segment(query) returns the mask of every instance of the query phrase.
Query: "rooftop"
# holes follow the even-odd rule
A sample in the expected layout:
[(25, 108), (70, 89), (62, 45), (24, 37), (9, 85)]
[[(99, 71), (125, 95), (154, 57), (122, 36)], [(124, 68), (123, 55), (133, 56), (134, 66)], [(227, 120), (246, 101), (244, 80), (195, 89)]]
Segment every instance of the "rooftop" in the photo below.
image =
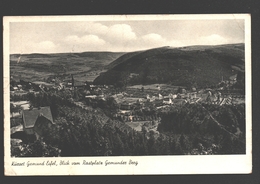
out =
[(53, 120), (50, 108), (48, 105), (47, 107), (35, 108), (27, 110), (23, 110), (23, 119), (25, 128), (29, 128), (34, 127), (36, 121), (39, 115), (42, 115), (43, 116), (49, 120), (53, 123)]

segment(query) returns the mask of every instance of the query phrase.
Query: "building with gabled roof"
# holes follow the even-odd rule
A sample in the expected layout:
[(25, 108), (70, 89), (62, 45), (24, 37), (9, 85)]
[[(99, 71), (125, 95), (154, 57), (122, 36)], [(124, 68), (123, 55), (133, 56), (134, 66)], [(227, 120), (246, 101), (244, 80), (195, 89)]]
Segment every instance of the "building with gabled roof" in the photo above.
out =
[(163, 104), (173, 104), (172, 99), (170, 98), (163, 100)]
[(23, 128), (26, 134), (31, 135), (35, 134), (37, 139), (40, 137), (43, 137), (51, 128), (54, 124), (54, 123), (50, 107), (42, 107), (40, 108), (35, 108), (27, 110), (23, 110), (22, 115), (22, 120)]

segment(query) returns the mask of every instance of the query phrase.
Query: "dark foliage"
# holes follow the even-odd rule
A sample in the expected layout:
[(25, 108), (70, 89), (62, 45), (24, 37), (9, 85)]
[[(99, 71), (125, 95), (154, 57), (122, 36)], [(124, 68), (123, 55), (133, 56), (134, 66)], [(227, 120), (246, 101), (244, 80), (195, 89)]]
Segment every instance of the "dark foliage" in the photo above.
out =
[[(187, 148), (181, 149), (186, 153), (191, 153), (191, 149), (199, 149), (199, 145), (206, 147), (210, 150), (213, 144), (215, 154), (224, 154), (241, 153), (245, 153), (245, 105), (227, 105), (223, 106), (204, 104), (188, 104), (183, 106), (173, 108), (168, 111), (161, 114), (160, 115), (162, 119), (158, 127), (158, 130), (167, 134), (167, 135), (175, 137), (176, 134), (181, 134), (180, 140), (180, 145), (181, 145)], [(216, 148), (218, 148), (218, 152), (216, 152)]]
[[(243, 60), (244, 56), (243, 44), (230, 44), (232, 45), (208, 46), (196, 46), (184, 48), (173, 48), (167, 47), (157, 48), (140, 52), (126, 54), (120, 57), (109, 65), (109, 70), (98, 77), (94, 81), (95, 84), (110, 84), (114, 85), (121, 84), (129, 84), (133, 85), (138, 84), (170, 83), (179, 86), (193, 87), (195, 84), (199, 87), (206, 87), (218, 84), (223, 76), (225, 80), (239, 71), (243, 71), (245, 65)], [(131, 72), (135, 74), (134, 76), (130, 76)], [(236, 72), (232, 70), (236, 67)], [(236, 87), (244, 87), (239, 85)], [(124, 79), (128, 78), (128, 80)]]

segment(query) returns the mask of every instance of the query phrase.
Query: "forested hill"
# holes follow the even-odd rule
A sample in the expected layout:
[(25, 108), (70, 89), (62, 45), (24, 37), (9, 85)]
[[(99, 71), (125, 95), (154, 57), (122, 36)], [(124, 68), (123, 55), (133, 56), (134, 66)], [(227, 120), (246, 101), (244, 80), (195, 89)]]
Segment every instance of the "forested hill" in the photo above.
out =
[(225, 81), (231, 76), (240, 72), (244, 72), (244, 67), (245, 63), (244, 58), (244, 44), (232, 44), (212, 46), (193, 46), (176, 48), (166, 47), (157, 48), (143, 51), (128, 53), (123, 55), (111, 63), (107, 66), (109, 70), (107, 72), (103, 73), (94, 80), (94, 83), (99, 84), (116, 84), (120, 82), (127, 84), (141, 84), (164, 83), (170, 83), (174, 85), (178, 85), (189, 86), (195, 84), (201, 87), (218, 83), (223, 77)]

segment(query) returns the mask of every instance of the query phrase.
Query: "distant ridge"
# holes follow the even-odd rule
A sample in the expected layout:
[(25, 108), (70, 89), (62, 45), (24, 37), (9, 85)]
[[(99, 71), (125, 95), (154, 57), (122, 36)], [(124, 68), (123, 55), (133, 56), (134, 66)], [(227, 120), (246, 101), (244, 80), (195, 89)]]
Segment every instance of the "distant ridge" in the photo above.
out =
[(41, 81), (45, 78), (46, 79), (53, 75), (62, 75), (66, 78), (73, 74), (75, 75), (75, 80), (82, 82), (89, 81), (93, 81), (104, 68), (106, 66), (125, 53), (113, 52), (83, 52), (79, 53), (65, 53), (43, 54), (39, 53), (27, 54), (10, 54), (10, 61), (11, 75), (15, 81), (21, 79), (31, 81)]

